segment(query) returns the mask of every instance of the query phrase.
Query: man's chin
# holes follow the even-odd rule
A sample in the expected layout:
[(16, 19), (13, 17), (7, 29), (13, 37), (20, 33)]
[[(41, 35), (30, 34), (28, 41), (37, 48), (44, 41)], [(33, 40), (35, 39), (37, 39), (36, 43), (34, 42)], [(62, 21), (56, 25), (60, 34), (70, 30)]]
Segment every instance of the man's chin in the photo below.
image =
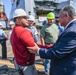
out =
[(25, 27), (28, 27), (30, 25), (25, 25)]
[(49, 25), (52, 25), (54, 23), (49, 23)]
[(29, 24), (24, 25), (27, 26), (29, 26)]

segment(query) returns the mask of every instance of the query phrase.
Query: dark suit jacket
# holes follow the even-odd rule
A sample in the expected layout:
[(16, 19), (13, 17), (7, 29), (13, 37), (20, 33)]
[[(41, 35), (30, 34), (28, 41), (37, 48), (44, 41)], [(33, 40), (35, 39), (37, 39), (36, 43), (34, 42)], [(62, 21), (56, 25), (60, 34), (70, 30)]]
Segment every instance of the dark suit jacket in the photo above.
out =
[(51, 59), (51, 62), (50, 75), (76, 75), (76, 21), (74, 21), (71, 23), (70, 24), (64, 31), (60, 36), (55, 44), (52, 48), (48, 49), (40, 49), (39, 52), (41, 58), (50, 59)]

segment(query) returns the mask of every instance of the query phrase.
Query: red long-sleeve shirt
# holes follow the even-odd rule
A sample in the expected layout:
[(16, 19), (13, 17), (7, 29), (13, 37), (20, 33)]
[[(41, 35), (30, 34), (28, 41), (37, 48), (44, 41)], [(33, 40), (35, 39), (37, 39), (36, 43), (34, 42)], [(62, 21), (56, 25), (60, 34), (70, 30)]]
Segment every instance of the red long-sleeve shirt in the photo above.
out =
[(14, 29), (13, 30), (11, 37), (12, 47), (15, 59), (16, 59), (17, 64), (21, 65), (22, 66), (28, 65), (29, 64), (33, 64), (35, 60), (35, 55), (29, 52), (27, 48), (28, 47), (33, 47), (34, 45), (34, 40), (30, 31), (20, 25), (16, 25)]

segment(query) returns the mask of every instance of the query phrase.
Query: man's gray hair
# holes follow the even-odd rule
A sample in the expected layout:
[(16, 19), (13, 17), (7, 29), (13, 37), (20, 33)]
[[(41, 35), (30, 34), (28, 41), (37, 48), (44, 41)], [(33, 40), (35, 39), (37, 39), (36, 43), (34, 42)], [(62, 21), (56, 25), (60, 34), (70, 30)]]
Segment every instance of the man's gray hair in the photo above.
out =
[(63, 7), (61, 10), (63, 14), (64, 14), (68, 13), (71, 18), (75, 18), (76, 17), (76, 13), (74, 8), (72, 6), (68, 5), (68, 6)]

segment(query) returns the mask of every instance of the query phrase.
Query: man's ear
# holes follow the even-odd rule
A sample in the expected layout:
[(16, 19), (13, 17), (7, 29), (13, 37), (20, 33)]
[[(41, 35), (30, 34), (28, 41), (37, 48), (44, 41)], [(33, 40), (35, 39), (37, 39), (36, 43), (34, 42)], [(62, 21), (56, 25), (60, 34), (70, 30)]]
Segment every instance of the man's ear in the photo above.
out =
[(19, 23), (21, 19), (20, 18), (16, 18), (16, 22)]
[(68, 18), (69, 16), (68, 12), (67, 14), (66, 12), (65, 17)]

